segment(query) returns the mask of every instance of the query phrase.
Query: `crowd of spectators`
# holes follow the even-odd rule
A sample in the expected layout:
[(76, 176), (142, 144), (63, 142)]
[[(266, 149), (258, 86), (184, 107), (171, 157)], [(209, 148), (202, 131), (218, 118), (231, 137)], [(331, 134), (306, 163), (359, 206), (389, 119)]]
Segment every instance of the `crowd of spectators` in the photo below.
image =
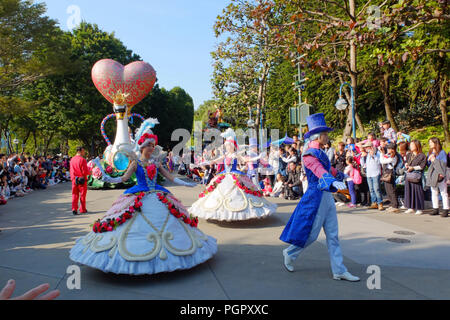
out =
[[(347, 183), (348, 187), (348, 194), (339, 194), (335, 196), (338, 204), (343, 206), (346, 202), (349, 207), (364, 206), (382, 211), (386, 210), (395, 213), (404, 212), (419, 215), (424, 214), (426, 194), (431, 193), (432, 210), (430, 215), (440, 215), (447, 218), (449, 209), (448, 188), (450, 184), (450, 156), (443, 150), (441, 142), (437, 137), (431, 137), (428, 141), (428, 151), (426, 155), (419, 140), (412, 140), (410, 136), (402, 132), (395, 132), (388, 120), (380, 124), (380, 133), (370, 132), (366, 140), (360, 141), (349, 137), (345, 143), (339, 143), (333, 157), (328, 157), (334, 166), (348, 175)], [(442, 211), (438, 210), (442, 201)], [(389, 208), (384, 207), (388, 204)]]
[(8, 201), (17, 197), (22, 197), (34, 190), (45, 189), (50, 186), (63, 182), (70, 181), (69, 170), (69, 166), (70, 160), (68, 156), (41, 156), (31, 155), (24, 153), (19, 154), (13, 153), (8, 155), (4, 154), (0, 154), (0, 204), (6, 204)]

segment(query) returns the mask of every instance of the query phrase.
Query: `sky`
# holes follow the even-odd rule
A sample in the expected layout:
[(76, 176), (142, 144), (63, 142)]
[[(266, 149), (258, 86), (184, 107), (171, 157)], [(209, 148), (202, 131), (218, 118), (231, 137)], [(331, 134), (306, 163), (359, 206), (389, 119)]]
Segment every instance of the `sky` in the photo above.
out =
[(117, 38), (121, 40), (127, 48), (137, 54), (146, 62), (150, 63), (156, 71), (159, 85), (169, 90), (176, 86), (180, 86), (193, 98), (195, 110), (205, 101), (213, 98), (212, 87), (210, 82), (213, 69), (210, 52), (214, 51), (217, 40), (214, 35), (213, 26), (216, 18), (228, 4), (230, 0), (124, 0), (36, 0), (37, 4), (44, 2), (47, 6), (47, 16), (58, 21), (62, 30), (69, 30), (81, 20), (98, 25), (101, 30), (108, 32), (114, 32)]

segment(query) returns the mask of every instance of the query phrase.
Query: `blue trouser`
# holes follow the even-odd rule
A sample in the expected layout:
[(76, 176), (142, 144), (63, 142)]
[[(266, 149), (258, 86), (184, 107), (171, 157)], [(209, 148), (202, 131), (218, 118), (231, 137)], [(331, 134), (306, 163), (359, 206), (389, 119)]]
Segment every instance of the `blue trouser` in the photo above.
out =
[(356, 200), (355, 185), (353, 181), (347, 181), (348, 187), (349, 192), (351, 197), (351, 203), (354, 205), (356, 205)]
[(370, 192), (371, 199), (372, 203), (374, 203), (381, 204), (383, 200), (381, 195), (380, 184), (380, 177), (379, 175), (375, 177), (367, 177), (367, 180)]
[(325, 232), (327, 245), (330, 258), (331, 267), (333, 274), (342, 274), (348, 271), (347, 270), (343, 263), (343, 258), (338, 237), (338, 223), (335, 203), (331, 193), (327, 192), (323, 192), (321, 202), (309, 236), (305, 244), (304, 248), (295, 245), (291, 245), (285, 250), (290, 257), (294, 260), (298, 257), (301, 252), (318, 238), (320, 232), (323, 226)]

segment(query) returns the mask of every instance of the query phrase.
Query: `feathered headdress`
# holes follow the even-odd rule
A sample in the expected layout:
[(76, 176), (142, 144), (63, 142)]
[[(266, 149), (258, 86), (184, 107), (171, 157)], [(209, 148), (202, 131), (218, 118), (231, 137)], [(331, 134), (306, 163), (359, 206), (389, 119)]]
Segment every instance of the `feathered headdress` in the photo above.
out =
[(145, 120), (137, 130), (136, 133), (135, 140), (138, 141), (139, 141), (144, 134), (147, 133), (153, 134), (152, 130), (155, 126), (156, 124), (160, 124), (159, 123), (158, 119), (154, 118), (149, 118)]
[(238, 146), (236, 140), (236, 136), (234, 131), (232, 128), (228, 128), (225, 132), (221, 134), (222, 137), (226, 139), (225, 144), (228, 143), (234, 144), (235, 148), (238, 149)]
[(142, 148), (148, 145), (149, 143), (153, 142), (155, 146), (158, 144), (158, 138), (156, 135), (148, 133), (144, 133), (140, 138), (138, 141), (138, 144), (140, 148)]

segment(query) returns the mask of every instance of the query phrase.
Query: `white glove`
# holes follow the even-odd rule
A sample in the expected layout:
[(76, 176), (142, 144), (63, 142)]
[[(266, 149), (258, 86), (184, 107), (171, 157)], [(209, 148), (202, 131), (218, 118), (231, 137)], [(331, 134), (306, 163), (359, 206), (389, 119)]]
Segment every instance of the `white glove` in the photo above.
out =
[(120, 183), (122, 182), (122, 178), (120, 177), (113, 178), (110, 176), (106, 174), (103, 174), (101, 179), (103, 182), (112, 183)]
[(172, 181), (175, 183), (179, 185), (181, 185), (189, 187), (195, 187), (196, 185), (197, 184), (193, 183), (186, 182), (178, 178), (176, 178)]
[(347, 189), (347, 187), (345, 183), (343, 182), (338, 181), (334, 181), (332, 184), (332, 186), (333, 186), (339, 190), (343, 190)]
[(97, 155), (97, 157), (91, 161), (101, 170), (102, 174), (104, 174), (104, 171), (100, 161), (100, 159)]

